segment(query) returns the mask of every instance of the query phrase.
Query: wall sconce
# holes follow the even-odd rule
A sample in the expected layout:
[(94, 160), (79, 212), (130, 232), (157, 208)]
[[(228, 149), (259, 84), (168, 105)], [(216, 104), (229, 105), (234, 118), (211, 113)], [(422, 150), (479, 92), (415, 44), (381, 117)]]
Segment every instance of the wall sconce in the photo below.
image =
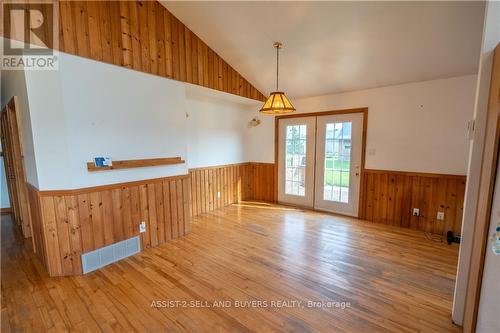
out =
[(255, 127), (259, 125), (260, 125), (261, 121), (261, 120), (256, 117), (255, 117), (248, 123), (248, 127)]

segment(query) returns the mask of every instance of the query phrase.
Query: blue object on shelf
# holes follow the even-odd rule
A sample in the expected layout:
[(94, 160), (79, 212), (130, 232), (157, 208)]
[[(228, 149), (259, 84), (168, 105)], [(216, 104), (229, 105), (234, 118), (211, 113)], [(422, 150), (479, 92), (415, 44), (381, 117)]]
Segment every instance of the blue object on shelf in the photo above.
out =
[(94, 163), (96, 167), (108, 167), (112, 165), (111, 159), (108, 157), (95, 157), (94, 159)]

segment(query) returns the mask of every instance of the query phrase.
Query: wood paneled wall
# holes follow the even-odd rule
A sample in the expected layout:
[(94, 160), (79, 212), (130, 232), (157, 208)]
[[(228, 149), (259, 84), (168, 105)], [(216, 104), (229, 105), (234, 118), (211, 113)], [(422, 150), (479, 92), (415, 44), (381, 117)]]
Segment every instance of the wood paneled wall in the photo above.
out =
[(265, 101), (265, 96), (253, 86), (215, 52), (157, 1), (60, 1), (59, 11), (60, 19), (59, 49), (64, 52), (144, 72), (198, 85), (257, 100)]
[(275, 165), (272, 163), (259, 163), (253, 162), (249, 164), (247, 172), (248, 174), (248, 185), (246, 188), (245, 198), (248, 199), (264, 201), (271, 202), (276, 202), (277, 198), (275, 196)]
[(245, 184), (247, 164), (233, 164), (214, 167), (198, 168), (189, 170), (191, 182), (191, 215), (194, 216), (218, 209), (240, 201), (243, 197), (243, 191)]
[[(364, 181), (362, 185), (364, 196), (360, 201), (360, 218), (377, 223), (385, 224), (415, 229), (437, 234), (443, 234), (450, 230), (460, 234), (461, 228), (466, 177), (462, 176), (371, 170), (365, 170)], [(191, 212), (192, 216), (212, 211), (243, 200), (255, 200), (271, 202), (276, 202), (275, 191), (275, 180), (274, 163), (245, 163), (205, 168), (190, 169), (191, 185)], [(438, 221), (436, 217), (438, 211), (444, 212), (446, 218), (442, 221)], [(420, 208), (420, 216), (415, 218), (412, 214), (412, 208)]]
[[(461, 229), (466, 176), (457, 176), (400, 172), (377, 170), (366, 170), (363, 184), (365, 197), (361, 198), (360, 211), (360, 218), (365, 219), (372, 222), (411, 228), (437, 234), (443, 234), (450, 230), (460, 234)], [(437, 220), (437, 211), (445, 212), (445, 217), (443, 221)], [(420, 208), (420, 216), (416, 217), (412, 215), (413, 208)]]
[[(153, 247), (186, 234), (190, 232), (189, 196), (190, 182), (189, 175), (172, 177), (68, 191), (40, 191), (30, 186), (29, 195), (35, 234), (35, 249), (51, 276), (77, 275), (81, 273), (81, 254), (141, 234), (141, 248)], [(139, 234), (139, 225), (141, 221), (146, 221), (146, 232)]]
[(203, 168), (190, 169), (191, 187), (191, 214), (194, 216), (221, 208), (231, 204), (240, 202), (242, 200), (257, 200), (274, 202), (274, 164), (260, 163), (249, 162), (249, 163), (234, 164)]

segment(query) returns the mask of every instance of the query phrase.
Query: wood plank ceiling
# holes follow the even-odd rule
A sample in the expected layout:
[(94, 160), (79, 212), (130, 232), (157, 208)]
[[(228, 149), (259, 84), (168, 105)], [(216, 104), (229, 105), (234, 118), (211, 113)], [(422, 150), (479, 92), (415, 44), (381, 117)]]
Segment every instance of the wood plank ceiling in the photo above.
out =
[(72, 54), (180, 81), (194, 84), (257, 100), (265, 100), (265, 96), (252, 85), (188, 28), (157, 1), (60, 1), (60, 50)]
[[(59, 1), (59, 37), (54, 39), (47, 24), (36, 30), (37, 36), (50, 47), (71, 54), (135, 70), (201, 86), (264, 102), (265, 96), (243, 77), (213, 50), (157, 1), (134, 1)], [(45, 21), (52, 22), (53, 11), (50, 4), (16, 4), (17, 8), (22, 5), (27, 9), (36, 9), (42, 12)], [(9, 31), (3, 31), (2, 35), (7, 38), (12, 38)], [(6, 4), (4, 10), (7, 11), (12, 4)], [(29, 24), (26, 19), (24, 25)], [(58, 45), (54, 41), (59, 41)]]

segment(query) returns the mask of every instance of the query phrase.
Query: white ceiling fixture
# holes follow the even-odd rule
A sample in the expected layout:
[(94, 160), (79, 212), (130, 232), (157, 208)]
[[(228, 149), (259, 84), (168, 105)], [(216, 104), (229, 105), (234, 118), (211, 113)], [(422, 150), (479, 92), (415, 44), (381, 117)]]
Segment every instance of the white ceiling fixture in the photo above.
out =
[(484, 11), (484, 2), (473, 1), (395, 2), (258, 2), (248, 1), (212, 2), (170, 1), (162, 4), (184, 23), (234, 68), (262, 92), (272, 91), (275, 73), (273, 56), (268, 47), (277, 39), (287, 44), (287, 56), (280, 64), (280, 68), (286, 75), (279, 83), (291, 98), (300, 98), (418, 81), (422, 81), (477, 73), (481, 41)]

